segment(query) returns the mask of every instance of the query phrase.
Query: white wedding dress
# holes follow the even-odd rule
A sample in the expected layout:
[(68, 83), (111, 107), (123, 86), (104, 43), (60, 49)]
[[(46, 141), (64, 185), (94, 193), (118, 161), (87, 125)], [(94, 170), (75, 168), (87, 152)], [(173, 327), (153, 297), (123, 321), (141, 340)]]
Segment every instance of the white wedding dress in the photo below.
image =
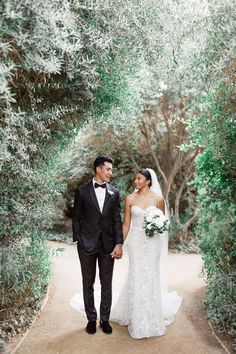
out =
[(112, 309), (110, 319), (122, 325), (128, 326), (129, 333), (134, 338), (139, 338), (164, 335), (166, 330), (166, 326), (172, 322), (174, 314), (178, 311), (182, 301), (181, 297), (175, 292), (169, 293), (163, 289), (161, 279), (160, 268), (161, 244), (162, 240), (160, 235), (156, 234), (150, 238), (146, 236), (143, 227), (143, 218), (145, 210), (139, 207), (134, 205), (131, 209), (132, 218), (131, 225), (125, 244), (127, 248), (129, 259), (129, 268), (126, 280), (115, 305)]

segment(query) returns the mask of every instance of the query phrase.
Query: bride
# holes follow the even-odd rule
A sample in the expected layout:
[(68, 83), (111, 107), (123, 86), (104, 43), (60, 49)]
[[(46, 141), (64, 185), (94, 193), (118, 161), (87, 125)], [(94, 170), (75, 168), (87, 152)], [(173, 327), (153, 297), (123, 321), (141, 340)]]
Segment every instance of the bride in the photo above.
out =
[(166, 330), (166, 326), (173, 321), (173, 317), (180, 307), (182, 300), (176, 292), (168, 293), (165, 284), (165, 280), (163, 274), (164, 261), (168, 252), (168, 233), (159, 234), (154, 233), (153, 237), (147, 237), (143, 228), (143, 219), (145, 211), (148, 207), (153, 206), (160, 209), (167, 215), (166, 206), (162, 194), (161, 189), (154, 171), (150, 169), (140, 169), (136, 174), (134, 183), (136, 191), (125, 199), (125, 212), (123, 226), (123, 234), (129, 257), (129, 269), (127, 273), (127, 278), (121, 291), (117, 302), (111, 312), (111, 320), (128, 327), (129, 332), (132, 337), (137, 339), (147, 337), (164, 335)]

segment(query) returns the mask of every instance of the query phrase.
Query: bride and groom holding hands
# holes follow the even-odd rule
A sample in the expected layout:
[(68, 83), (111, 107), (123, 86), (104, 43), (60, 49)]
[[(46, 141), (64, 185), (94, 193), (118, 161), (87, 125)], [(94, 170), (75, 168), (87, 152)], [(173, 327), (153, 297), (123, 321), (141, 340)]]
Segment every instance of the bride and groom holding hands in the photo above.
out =
[[(77, 242), (77, 246), (83, 281), (83, 297), (84, 307), (88, 321), (86, 329), (87, 333), (92, 334), (96, 333), (97, 321), (97, 312), (94, 299), (94, 285), (96, 273), (96, 266), (98, 261), (101, 290), (100, 313), (100, 325), (104, 333), (111, 334), (112, 330), (109, 320), (128, 326), (129, 333), (134, 338), (140, 338), (165, 335), (166, 326), (173, 321), (173, 317), (180, 307), (182, 299), (175, 292), (169, 293), (165, 284), (164, 269), (164, 260), (168, 252), (168, 234), (165, 230), (160, 234), (156, 232), (148, 238), (148, 229), (144, 230), (144, 218), (146, 211), (150, 208), (167, 214), (165, 203), (155, 172), (150, 169), (139, 169), (135, 175), (135, 192), (126, 197), (125, 204), (123, 226), (121, 220), (119, 191), (109, 184), (112, 174), (113, 158), (101, 154), (94, 162), (94, 177), (90, 182), (76, 189), (74, 200), (73, 235), (73, 241)], [(127, 249), (129, 260), (129, 267), (124, 285), (119, 294), (117, 302), (111, 309), (112, 301), (112, 276), (115, 259), (122, 259), (122, 250), (123, 240)], [(76, 308), (81, 309), (81, 303)]]

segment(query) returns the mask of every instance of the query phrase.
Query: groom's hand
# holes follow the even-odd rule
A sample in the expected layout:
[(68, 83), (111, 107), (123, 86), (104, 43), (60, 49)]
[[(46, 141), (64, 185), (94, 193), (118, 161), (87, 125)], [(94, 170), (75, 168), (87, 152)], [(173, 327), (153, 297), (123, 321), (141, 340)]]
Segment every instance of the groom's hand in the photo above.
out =
[(122, 245), (116, 245), (111, 254), (111, 257), (117, 259), (123, 258), (122, 257), (123, 254), (122, 249)]

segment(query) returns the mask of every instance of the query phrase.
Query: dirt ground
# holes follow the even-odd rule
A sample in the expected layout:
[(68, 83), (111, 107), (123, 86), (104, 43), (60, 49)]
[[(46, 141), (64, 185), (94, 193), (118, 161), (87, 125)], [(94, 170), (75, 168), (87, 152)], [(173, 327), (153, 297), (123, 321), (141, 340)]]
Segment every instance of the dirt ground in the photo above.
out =
[[(95, 335), (89, 335), (85, 332), (86, 318), (70, 307), (70, 300), (73, 295), (82, 290), (81, 275), (76, 246), (58, 243), (51, 243), (53, 248), (64, 247), (65, 251), (53, 260), (54, 274), (51, 280), (48, 300), (46, 305), (35, 323), (22, 340), (18, 336), (7, 346), (8, 353), (15, 354), (121, 354), (204, 354), (221, 354), (226, 352), (212, 333), (204, 314), (201, 302), (204, 292), (204, 281), (200, 278), (201, 264), (201, 259), (199, 255), (192, 255), (170, 254), (168, 258), (167, 277), (169, 290), (176, 290), (183, 298), (183, 303), (175, 319), (174, 323), (167, 327), (166, 336), (135, 340), (130, 337), (127, 328), (113, 323), (113, 334), (109, 336), (103, 333), (99, 327)], [(116, 261), (113, 282), (113, 290), (117, 291), (127, 269), (127, 255), (122, 260)], [(99, 289), (99, 282), (97, 277), (95, 288)]]

